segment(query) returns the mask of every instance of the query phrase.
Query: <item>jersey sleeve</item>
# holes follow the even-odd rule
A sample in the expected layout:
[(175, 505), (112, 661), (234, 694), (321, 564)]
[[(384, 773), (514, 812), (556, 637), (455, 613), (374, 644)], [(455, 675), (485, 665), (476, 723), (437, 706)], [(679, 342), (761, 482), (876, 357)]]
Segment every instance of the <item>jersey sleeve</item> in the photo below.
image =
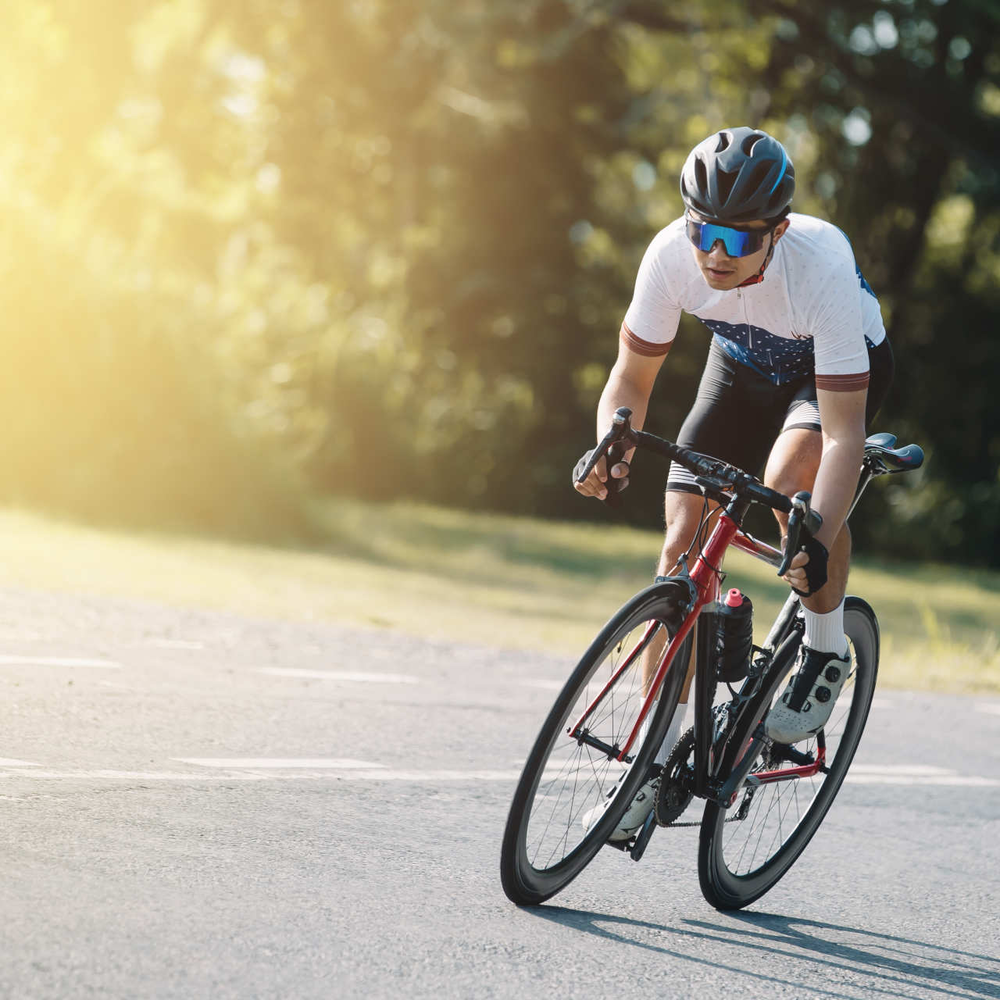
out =
[(854, 391), (867, 388), (869, 378), (869, 364), (861, 302), (862, 287), (849, 243), (843, 253), (838, 253), (824, 269), (824, 278), (812, 284), (811, 308), (807, 326), (812, 335), (815, 354), (815, 382), (817, 388), (832, 391)]
[(668, 279), (669, 233), (669, 228), (658, 234), (647, 248), (639, 268), (632, 299), (625, 316), (620, 337), (633, 352), (650, 357), (662, 356), (668, 352), (676, 335), (681, 309), (670, 289)]

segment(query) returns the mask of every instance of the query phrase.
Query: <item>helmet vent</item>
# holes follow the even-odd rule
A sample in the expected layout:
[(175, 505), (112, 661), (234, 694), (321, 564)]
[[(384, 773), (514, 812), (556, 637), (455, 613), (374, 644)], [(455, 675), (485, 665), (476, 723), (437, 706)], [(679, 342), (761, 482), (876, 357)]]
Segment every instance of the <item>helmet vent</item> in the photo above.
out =
[(707, 188), (708, 184), (707, 175), (707, 170), (703, 158), (699, 157), (695, 161), (694, 168), (695, 174), (696, 190), (703, 193)]
[(719, 203), (723, 206), (727, 202), (732, 191), (739, 171), (729, 172), (718, 168), (717, 173)]
[(763, 219), (776, 221), (788, 212), (795, 188), (794, 167), (781, 143), (759, 128), (743, 126), (717, 130), (690, 151), (681, 172), (680, 191), (686, 210), (710, 220), (732, 225)]

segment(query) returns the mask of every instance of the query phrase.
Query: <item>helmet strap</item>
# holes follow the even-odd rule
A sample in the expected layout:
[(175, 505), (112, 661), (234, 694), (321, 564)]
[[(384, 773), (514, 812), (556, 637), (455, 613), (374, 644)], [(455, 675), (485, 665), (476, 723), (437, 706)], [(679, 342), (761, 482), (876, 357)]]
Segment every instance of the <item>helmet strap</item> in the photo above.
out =
[(753, 276), (745, 280), (736, 287), (740, 288), (761, 283), (764, 278), (764, 272), (772, 257), (776, 241), (773, 230), (771, 230), (771, 240), (769, 248), (764, 260), (758, 272)]

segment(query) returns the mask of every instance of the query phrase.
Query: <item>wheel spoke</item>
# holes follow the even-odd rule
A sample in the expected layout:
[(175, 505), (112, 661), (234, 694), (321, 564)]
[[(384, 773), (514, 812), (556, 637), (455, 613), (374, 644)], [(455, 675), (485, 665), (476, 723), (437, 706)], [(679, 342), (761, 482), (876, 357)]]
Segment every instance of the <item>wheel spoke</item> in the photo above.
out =
[[(630, 770), (638, 763), (644, 771), (653, 752), (652, 746), (636, 745), (630, 749), (631, 766), (599, 747), (622, 748), (636, 724), (644, 699), (643, 672), (664, 631), (667, 612), (673, 617), (672, 607), (661, 599), (645, 598), (626, 608), (607, 626), (608, 640), (602, 648), (599, 640), (577, 668), (571, 684), (560, 698), (558, 715), (553, 711), (537, 741), (531, 771), (526, 770), (514, 798), (505, 836), (502, 866), (506, 891), (518, 901), (536, 900), (550, 894), (575, 875), (600, 847), (612, 818), (605, 810), (621, 815), (627, 805), (626, 793), (636, 781)], [(683, 678), (669, 673), (659, 697), (677, 700)], [(572, 739), (568, 731), (581, 720), (589, 739)], [(594, 827), (600, 823), (602, 836), (598, 841)]]
[[(558, 766), (556, 783), (546, 780), (547, 771), (536, 793), (527, 824), (527, 854), (529, 863), (538, 870), (545, 870), (560, 862), (577, 848), (588, 832), (585, 820), (587, 812), (603, 802), (612, 787), (612, 771), (617, 776), (620, 770), (618, 763), (585, 743), (564, 737), (550, 754), (547, 767)], [(622, 673), (587, 721), (588, 732), (608, 746), (621, 746), (634, 724), (641, 704), (639, 677), (642, 662), (637, 657)], [(569, 718), (579, 717), (642, 639), (647, 625), (644, 621), (615, 644), (605, 661), (600, 664), (568, 713)]]
[[(821, 745), (825, 747), (825, 769), (809, 776), (763, 783), (745, 791), (730, 810), (709, 804), (702, 825), (701, 878), (706, 897), (722, 909), (743, 906), (762, 895), (780, 878), (804, 848), (835, 797), (861, 737), (877, 674), (878, 630), (872, 611), (864, 603), (849, 597), (845, 615), (845, 625), (850, 642), (852, 666), (831, 718), (820, 733), (796, 745), (796, 750), (815, 759)], [(783, 756), (765, 739), (750, 774), (781, 769)], [(775, 683), (770, 697), (775, 699), (784, 682)]]

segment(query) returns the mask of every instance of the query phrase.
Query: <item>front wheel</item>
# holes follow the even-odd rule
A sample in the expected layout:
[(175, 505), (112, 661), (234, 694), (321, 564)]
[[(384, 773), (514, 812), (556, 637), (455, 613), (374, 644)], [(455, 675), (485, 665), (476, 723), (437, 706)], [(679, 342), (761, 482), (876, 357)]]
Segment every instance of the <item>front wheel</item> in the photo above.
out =
[(635, 742), (624, 762), (617, 759), (635, 725), (651, 678), (682, 618), (678, 603), (687, 594), (681, 586), (668, 580), (639, 593), (610, 620), (581, 659), (545, 721), (525, 765), (510, 808), (501, 851), (501, 881), (507, 897), (519, 905), (540, 903), (567, 885), (586, 866), (610, 836), (644, 779), (679, 699), (687, 665), (690, 637), (681, 645), (667, 671), (644, 740)]
[[(850, 596), (845, 601), (845, 629), (851, 648), (851, 669), (829, 722), (816, 734), (788, 749), (765, 738), (759, 740), (749, 775), (729, 808), (711, 802), (706, 806), (701, 827), (699, 858), (699, 877), (704, 897), (721, 911), (747, 906), (774, 886), (804, 850), (831, 805), (845, 777), (864, 730), (875, 687), (879, 657), (879, 631), (876, 616), (866, 601)], [(796, 632), (777, 650), (769, 684), (759, 701), (745, 734), (754, 733), (777, 697), (791, 667), (800, 638)], [(810, 777), (794, 777), (769, 783), (754, 784), (754, 776), (789, 768), (815, 758), (819, 747), (825, 747), (826, 769)], [(724, 762), (723, 773), (748, 763), (742, 755), (747, 739), (726, 752), (734, 759)]]

